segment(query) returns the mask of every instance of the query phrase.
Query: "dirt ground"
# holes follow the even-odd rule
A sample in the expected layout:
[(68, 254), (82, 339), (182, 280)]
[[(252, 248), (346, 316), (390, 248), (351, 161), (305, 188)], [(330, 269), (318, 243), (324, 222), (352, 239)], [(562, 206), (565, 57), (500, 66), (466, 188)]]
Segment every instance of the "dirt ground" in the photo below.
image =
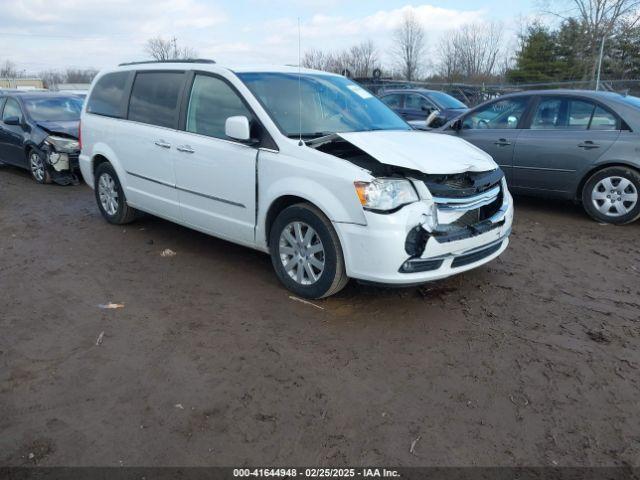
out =
[[(436, 284), (405, 290), (366, 287), (353, 282), (340, 294), (313, 306), (293, 300), (277, 281), (267, 256), (149, 216), (123, 229), (103, 222), (88, 187), (37, 186), (22, 170), (0, 166), (0, 464), (57, 466), (316, 465), (470, 466), (475, 465), (579, 466), (640, 465), (640, 223), (625, 227), (602, 226), (589, 220), (575, 205), (519, 198), (512, 244), (502, 258), (482, 268)], [(125, 308), (105, 310), (98, 307), (111, 301)], [(172, 257), (160, 256), (166, 248), (177, 253)]]

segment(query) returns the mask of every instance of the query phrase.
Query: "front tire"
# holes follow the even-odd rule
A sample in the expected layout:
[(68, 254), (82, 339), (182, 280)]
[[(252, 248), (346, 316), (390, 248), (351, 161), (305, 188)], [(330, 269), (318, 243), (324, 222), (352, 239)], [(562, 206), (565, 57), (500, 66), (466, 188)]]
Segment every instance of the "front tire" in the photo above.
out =
[(588, 179), (583, 188), (582, 195), (583, 206), (588, 214), (596, 221), (618, 225), (628, 224), (640, 218), (640, 172), (627, 167), (608, 167), (597, 172)]
[(125, 195), (116, 173), (113, 167), (110, 163), (106, 162), (99, 165), (96, 170), (94, 189), (96, 200), (100, 211), (105, 219), (110, 223), (117, 225), (121, 225), (130, 223), (135, 220), (137, 211), (131, 207), (128, 206)]
[(270, 247), (272, 263), (278, 277), (282, 284), (301, 298), (318, 299), (328, 297), (337, 293), (344, 288), (348, 281), (345, 269), (343, 255), (338, 236), (328, 218), (318, 208), (306, 203), (300, 203), (287, 208), (280, 213), (272, 225), (270, 233)]
[(40, 184), (50, 184), (52, 180), (46, 164), (45, 160), (41, 154), (34, 150), (29, 151), (29, 170), (33, 179)]

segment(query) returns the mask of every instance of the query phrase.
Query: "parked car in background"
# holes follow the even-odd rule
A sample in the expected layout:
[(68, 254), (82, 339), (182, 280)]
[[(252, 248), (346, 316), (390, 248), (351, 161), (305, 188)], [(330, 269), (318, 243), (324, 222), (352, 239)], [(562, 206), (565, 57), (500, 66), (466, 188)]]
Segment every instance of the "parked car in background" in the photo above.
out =
[(559, 90), (525, 92), (503, 96), (479, 106), (441, 128), (440, 132), (445, 133), (467, 140), (492, 156), (505, 173), (510, 187), (514, 192), (550, 198), (562, 198), (581, 201), (587, 213), (597, 221), (615, 224), (626, 224), (640, 218), (640, 99), (615, 93), (582, 91)]
[(459, 116), (469, 110), (466, 105), (450, 95), (440, 91), (421, 89), (396, 89), (384, 91), (379, 98), (404, 119), (419, 128), (439, 128), (450, 120)]
[(79, 182), (76, 174), (79, 168), (78, 161), (80, 150), (78, 139), (78, 129), (83, 100), (77, 96), (52, 93), (0, 93), (0, 162), (28, 169), (37, 183), (49, 183), (53, 181), (65, 185)]
[(269, 253), (278, 278), (288, 289), (305, 298), (327, 297), (342, 289), (349, 278), (398, 286), (419, 284), (471, 270), (496, 258), (507, 248), (513, 215), (512, 199), (501, 171), (490, 156), (460, 140), (442, 135), (416, 132), (367, 90), (339, 75), (287, 67), (249, 67), (230, 69), (208, 62), (172, 62), (128, 64), (99, 75), (94, 82), (82, 116), (82, 151), (80, 163), (84, 179), (95, 191), (97, 206), (108, 223), (122, 224), (134, 221), (138, 209), (218, 237)]

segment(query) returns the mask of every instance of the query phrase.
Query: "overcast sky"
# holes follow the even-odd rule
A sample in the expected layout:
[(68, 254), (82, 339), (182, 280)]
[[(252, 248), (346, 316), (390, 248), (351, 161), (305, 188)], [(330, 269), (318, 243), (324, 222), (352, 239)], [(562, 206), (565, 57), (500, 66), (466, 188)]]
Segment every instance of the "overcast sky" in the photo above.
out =
[(339, 49), (369, 38), (375, 42), (384, 60), (388, 60), (391, 33), (406, 10), (413, 9), (427, 30), (429, 43), (433, 46), (446, 31), (469, 22), (498, 20), (503, 22), (509, 31), (509, 41), (514, 39), (518, 18), (534, 14), (535, 0), (433, 0), (423, 3), (409, 3), (399, 0), (93, 0), (0, 0), (0, 62), (10, 60), (29, 73), (51, 68), (101, 68), (127, 61), (145, 59), (144, 44), (148, 38), (160, 35), (166, 38), (177, 37), (180, 43), (193, 47), (201, 58), (212, 58), (222, 63), (254, 63), (297, 64), (297, 17), (302, 21), (302, 48)]

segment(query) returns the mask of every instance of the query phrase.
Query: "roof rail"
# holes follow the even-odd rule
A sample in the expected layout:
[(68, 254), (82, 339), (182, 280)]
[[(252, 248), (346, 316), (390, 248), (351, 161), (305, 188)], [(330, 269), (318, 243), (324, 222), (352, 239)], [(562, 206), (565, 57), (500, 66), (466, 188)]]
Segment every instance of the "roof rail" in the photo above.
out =
[(192, 63), (215, 64), (216, 62), (210, 59), (177, 59), (173, 60), (157, 60), (141, 61), (122, 63), (118, 66), (130, 66), (135, 65), (154, 64), (177, 63)]

